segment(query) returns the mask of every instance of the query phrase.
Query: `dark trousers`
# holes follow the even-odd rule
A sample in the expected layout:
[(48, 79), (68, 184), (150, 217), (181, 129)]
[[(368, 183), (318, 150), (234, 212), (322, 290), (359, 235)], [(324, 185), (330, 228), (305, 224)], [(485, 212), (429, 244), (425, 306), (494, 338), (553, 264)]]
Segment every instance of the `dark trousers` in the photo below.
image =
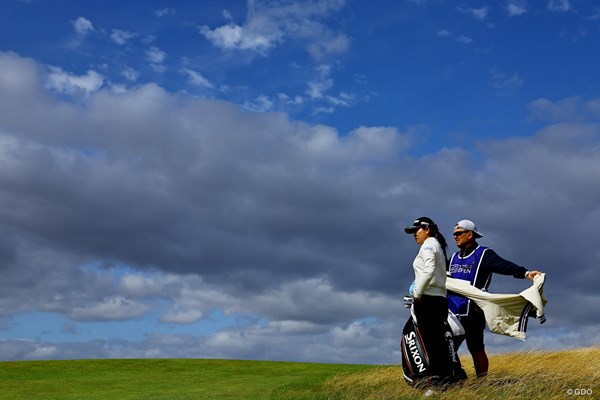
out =
[(414, 309), (417, 320), (418, 328), (424, 342), (429, 359), (430, 370), (432, 376), (437, 376), (442, 379), (450, 375), (451, 368), (451, 361), (445, 334), (445, 329), (444, 322), (447, 321), (448, 313), (448, 303), (446, 297), (423, 295), (420, 300), (414, 303)]
[[(484, 332), (486, 325), (485, 316), (483, 312), (479, 307), (472, 303), (471, 302), (469, 313), (468, 315), (459, 317), (459, 319), (465, 330), (465, 337), (468, 349), (472, 356), (476, 373), (478, 377), (487, 375), (489, 363), (485, 350), (484, 339)], [(462, 343), (462, 338), (455, 346), (457, 350)]]
[[(472, 302), (470, 306), (470, 310), (468, 315), (458, 317), (465, 330), (465, 337), (468, 349), (472, 355), (480, 351), (485, 351), (484, 340), (484, 332), (486, 325), (485, 316), (482, 310)], [(457, 347), (462, 343), (462, 340)]]

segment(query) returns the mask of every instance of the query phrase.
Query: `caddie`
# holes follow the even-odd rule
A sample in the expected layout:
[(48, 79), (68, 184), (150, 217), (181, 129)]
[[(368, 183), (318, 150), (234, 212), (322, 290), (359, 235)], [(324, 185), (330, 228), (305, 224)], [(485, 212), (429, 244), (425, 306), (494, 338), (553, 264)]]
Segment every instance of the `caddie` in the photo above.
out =
[[(464, 219), (456, 223), (453, 233), (454, 240), (459, 250), (452, 255), (448, 267), (448, 275), (453, 278), (467, 281), (476, 288), (487, 291), (493, 273), (512, 276), (519, 279), (527, 278), (531, 280), (542, 272), (536, 271), (530, 271), (526, 268), (515, 264), (502, 258), (491, 249), (478, 244), (477, 239), (484, 237), (471, 220)], [(487, 356), (485, 352), (484, 339), (485, 320), (483, 312), (474, 302), (461, 295), (448, 291), (448, 302), (450, 310), (457, 315), (465, 330), (465, 337), (468, 349), (472, 356), (477, 377), (487, 376), (489, 364)]]

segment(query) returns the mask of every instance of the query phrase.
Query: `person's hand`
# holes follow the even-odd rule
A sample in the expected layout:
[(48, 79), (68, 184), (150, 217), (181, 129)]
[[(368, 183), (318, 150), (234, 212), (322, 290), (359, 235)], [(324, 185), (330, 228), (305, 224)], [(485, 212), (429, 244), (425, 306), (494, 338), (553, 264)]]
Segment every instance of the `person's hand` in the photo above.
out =
[(533, 281), (534, 277), (543, 273), (539, 271), (528, 271), (527, 275), (526, 273), (526, 278), (527, 278)]
[(411, 308), (411, 307), (413, 303), (413, 297), (408, 295), (406, 297), (405, 295), (403, 299), (404, 307), (407, 308)]

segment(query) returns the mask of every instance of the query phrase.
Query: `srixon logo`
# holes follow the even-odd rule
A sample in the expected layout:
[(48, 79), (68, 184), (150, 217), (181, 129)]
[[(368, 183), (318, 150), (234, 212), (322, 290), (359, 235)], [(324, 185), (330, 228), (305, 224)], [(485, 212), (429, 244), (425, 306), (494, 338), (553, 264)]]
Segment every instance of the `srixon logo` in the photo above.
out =
[(416, 334), (414, 331), (404, 336), (405, 342), (408, 347), (411, 356), (419, 371), (419, 372), (423, 372), (427, 369), (424, 364), (423, 359), (419, 351), (419, 349), (416, 343)]

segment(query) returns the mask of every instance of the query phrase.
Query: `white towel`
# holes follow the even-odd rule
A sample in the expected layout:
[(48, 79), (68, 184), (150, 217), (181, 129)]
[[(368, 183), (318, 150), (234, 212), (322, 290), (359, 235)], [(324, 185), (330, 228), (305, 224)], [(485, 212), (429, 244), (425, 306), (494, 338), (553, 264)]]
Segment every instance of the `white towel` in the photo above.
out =
[(547, 301), (543, 293), (543, 285), (546, 278), (545, 274), (535, 275), (532, 286), (518, 294), (494, 294), (483, 291), (472, 286), (466, 281), (448, 277), (446, 283), (447, 289), (453, 292), (464, 296), (472, 300), (483, 310), (488, 328), (492, 332), (525, 340), (528, 317), (532, 309), (536, 309), (536, 315), (541, 323), (545, 323), (544, 307)]

